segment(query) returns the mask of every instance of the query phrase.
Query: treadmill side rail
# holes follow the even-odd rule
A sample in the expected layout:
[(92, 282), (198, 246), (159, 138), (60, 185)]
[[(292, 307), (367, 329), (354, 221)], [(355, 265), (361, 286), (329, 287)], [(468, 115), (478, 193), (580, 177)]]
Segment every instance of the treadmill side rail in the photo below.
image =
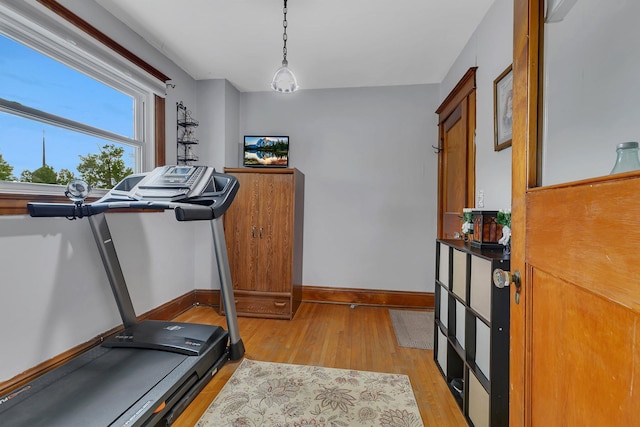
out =
[(244, 345), (240, 337), (237, 316), (233, 287), (231, 277), (223, 225), (221, 218), (212, 220), (211, 225), (216, 259), (219, 267), (219, 276), (221, 287), (221, 292), (225, 309), (226, 320), (230, 338), (230, 356), (231, 360), (238, 360), (243, 357), (245, 352)]
[(104, 213), (88, 217), (94, 239), (97, 246), (118, 308), (125, 327), (130, 327), (136, 324), (137, 320), (134, 307), (128, 290), (111, 235), (107, 221)]

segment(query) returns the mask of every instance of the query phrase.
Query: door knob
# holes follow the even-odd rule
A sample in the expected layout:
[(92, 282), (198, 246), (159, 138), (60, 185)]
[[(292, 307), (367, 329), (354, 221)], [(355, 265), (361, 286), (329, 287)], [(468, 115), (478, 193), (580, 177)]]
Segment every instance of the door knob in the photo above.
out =
[(503, 288), (510, 285), (510, 283), (514, 283), (515, 286), (519, 288), (520, 286), (520, 274), (517, 270), (512, 274), (499, 268), (496, 268), (493, 273), (493, 282), (495, 286), (499, 288)]
[(503, 288), (510, 285), (510, 282), (514, 284), (516, 288), (515, 297), (515, 301), (517, 305), (519, 302), (519, 298), (521, 286), (521, 277), (519, 271), (517, 270), (512, 273), (496, 268), (493, 272), (493, 282), (495, 286), (499, 288)]

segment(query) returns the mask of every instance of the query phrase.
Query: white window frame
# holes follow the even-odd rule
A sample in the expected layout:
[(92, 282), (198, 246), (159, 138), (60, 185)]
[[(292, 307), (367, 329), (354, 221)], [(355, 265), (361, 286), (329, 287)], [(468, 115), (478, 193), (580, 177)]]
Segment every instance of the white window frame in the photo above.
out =
[[(134, 101), (134, 138), (129, 138), (14, 103), (0, 99), (0, 110), (12, 114), (49, 123), (55, 122), (58, 126), (135, 147), (135, 172), (149, 171), (154, 165), (154, 142), (155, 138), (154, 95), (165, 97), (166, 85), (128, 61), (110, 49), (33, 0), (4, 0), (0, 6), (0, 33), (16, 41), (34, 49), (132, 97)], [(0, 192), (7, 193), (61, 195), (59, 185), (20, 183), (0, 181)], [(99, 196), (100, 190), (93, 194)]]

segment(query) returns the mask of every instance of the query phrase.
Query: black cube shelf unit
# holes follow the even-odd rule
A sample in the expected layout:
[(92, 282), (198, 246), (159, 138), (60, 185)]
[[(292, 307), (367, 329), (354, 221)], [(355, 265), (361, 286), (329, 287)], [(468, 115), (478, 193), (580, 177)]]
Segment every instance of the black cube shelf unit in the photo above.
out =
[(507, 427), (509, 422), (509, 327), (510, 305), (509, 287), (497, 288), (492, 281), (493, 271), (498, 268), (509, 272), (511, 260), (499, 249), (485, 249), (475, 248), (459, 240), (437, 240), (436, 255), (434, 359), (467, 421), (472, 427)]

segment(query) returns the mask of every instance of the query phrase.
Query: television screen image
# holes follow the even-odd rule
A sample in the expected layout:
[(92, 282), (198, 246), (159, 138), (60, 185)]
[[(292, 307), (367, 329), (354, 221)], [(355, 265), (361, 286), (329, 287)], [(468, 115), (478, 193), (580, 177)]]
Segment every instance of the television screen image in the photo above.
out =
[(250, 167), (288, 167), (289, 136), (256, 136), (248, 135), (244, 137), (244, 156), (243, 165)]

